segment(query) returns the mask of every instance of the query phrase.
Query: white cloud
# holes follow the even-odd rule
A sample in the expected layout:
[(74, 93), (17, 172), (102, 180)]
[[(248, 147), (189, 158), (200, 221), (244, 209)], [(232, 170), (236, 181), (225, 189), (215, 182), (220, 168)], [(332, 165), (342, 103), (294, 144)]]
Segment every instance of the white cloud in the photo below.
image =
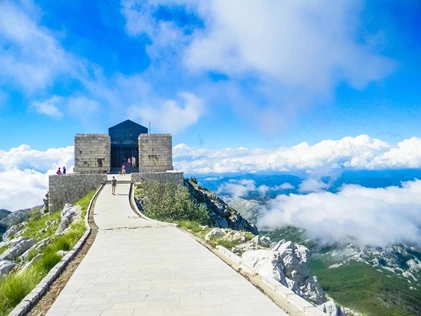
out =
[(339, 82), (345, 81), (355, 88), (364, 88), (370, 81), (381, 79), (393, 69), (393, 62), (377, 54), (370, 45), (370, 37), (358, 37), (359, 18), (363, 5), (362, 1), (332, 2), (325, 0), (317, 0), (310, 3), (290, 0), (276, 2), (251, 0), (245, 4), (232, 1), (214, 0), (206, 3), (202, 2), (198, 11), (204, 20), (206, 27), (203, 31), (198, 31), (188, 49), (186, 56), (186, 63), (191, 69), (202, 70), (215, 70), (231, 75), (241, 75), (256, 72), (266, 81), (277, 80), (285, 90), (284, 93), (294, 93), (299, 92), (311, 96), (330, 93)]
[(202, 148), (191, 148), (185, 144), (179, 144), (174, 147), (173, 155), (176, 169), (192, 174), (229, 173), (244, 173), (268, 171), (318, 170), (318, 174), (313, 174), (312, 178), (317, 179), (327, 174), (331, 175), (333, 170), (342, 168), (361, 169), (406, 168), (421, 168), (421, 138), (414, 137), (403, 141), (394, 146), (378, 139), (373, 139), (366, 135), (361, 135), (356, 137), (345, 137), (339, 140), (325, 140), (311, 146), (304, 142), (290, 148), (260, 149), (234, 148), (228, 148), (213, 150)]
[[(246, 2), (215, 0), (121, 0), (121, 11), (126, 20), (126, 31), (130, 36), (147, 35), (151, 42), (147, 49), (149, 57), (158, 63), (152, 65), (158, 72), (163, 69), (173, 77), (177, 75), (203, 79), (210, 71), (226, 75), (227, 79), (217, 87), (202, 87), (208, 94), (208, 99), (223, 100), (266, 133), (283, 131), (295, 118), (300, 109), (323, 102), (333, 97), (336, 88), (344, 83), (355, 89), (364, 89), (370, 82), (382, 80), (395, 69), (395, 62), (381, 55), (381, 48), (375, 45), (378, 34), (367, 31), (360, 20), (364, 7), (363, 0), (343, 1), (314, 0), (310, 3), (292, 0), (278, 1), (262, 0), (250, 0)], [(156, 13), (161, 6), (171, 9), (177, 6), (201, 19), (200, 25), (188, 25), (162, 20)], [(200, 81), (205, 85), (206, 80)]]
[(274, 190), (291, 190), (295, 188), (293, 185), (287, 182), (282, 184), (278, 186), (276, 186), (275, 185)]
[(328, 184), (323, 182), (323, 181), (312, 178), (309, 178), (305, 180), (299, 185), (299, 192), (305, 193), (310, 192), (315, 192), (324, 190), (329, 188), (329, 186)]
[(32, 104), (38, 113), (47, 115), (48, 116), (54, 118), (61, 118), (64, 114), (58, 109), (57, 105), (61, 100), (62, 102), (62, 98), (55, 96), (53, 97), (41, 102), (33, 102)]
[(187, 128), (188, 127), (195, 124), (204, 113), (204, 104), (203, 100), (197, 97), (193, 93), (183, 92), (178, 95), (183, 99), (184, 104), (180, 105), (176, 100), (166, 100), (159, 106), (139, 106), (135, 105), (131, 106), (129, 112), (131, 116), (138, 117), (145, 122), (151, 122), (153, 128), (157, 128), (158, 130), (172, 133), (176, 133)]
[(48, 174), (54, 174), (58, 167), (66, 166), (69, 173), (73, 172), (73, 146), (62, 148), (52, 148), (45, 151), (34, 150), (25, 144), (7, 151), (0, 150), (0, 208), (4, 208), (13, 211), (24, 208), (27, 208), (42, 204), (42, 200), (45, 194), (48, 190)]
[(32, 170), (24, 169), (26, 170), (11, 170), (3, 172), (0, 172), (0, 207), (12, 211), (28, 208), (43, 204), (43, 199), (48, 190), (48, 175)]
[(237, 181), (232, 181), (223, 183), (217, 190), (217, 194), (226, 194), (234, 198), (237, 198), (246, 196), (252, 191), (258, 190), (257, 189), (255, 183), (253, 180), (241, 180)]
[[(255, 180), (246, 179), (241, 180), (231, 180), (227, 182), (222, 183), (218, 188), (217, 193), (218, 194), (228, 195), (229, 197), (234, 198), (246, 197), (252, 192), (257, 192), (261, 195), (265, 195), (269, 191), (277, 191), (284, 185), (275, 186), (271, 187), (271, 186), (264, 185), (256, 186)], [(288, 183), (288, 187), (293, 186)]]
[(32, 150), (29, 145), (22, 145), (16, 148), (13, 148), (8, 151), (0, 150), (0, 172), (18, 170), (32, 170), (44, 173), (46, 173), (51, 170), (53, 174), (58, 167), (66, 166), (70, 172), (70, 168), (73, 164), (73, 160), (74, 150), (72, 145), (64, 148), (52, 148), (45, 151)]
[(27, 6), (25, 1), (16, 2), (4, 1), (0, 4), (0, 49), (2, 57), (0, 60), (0, 81), (11, 82), (21, 87), (28, 93), (33, 93), (39, 89), (43, 89), (52, 85), (56, 77), (66, 75), (75, 76), (83, 70), (82, 61), (70, 54), (66, 52), (54, 38), (48, 30), (37, 25), (36, 21), (37, 11), (33, 6)]
[(275, 199), (269, 202), (267, 206), (267, 211), (257, 224), (262, 227), (276, 228), (285, 225), (293, 225), (305, 229), (311, 238), (317, 238), (324, 242), (352, 241), (365, 245), (382, 246), (399, 243), (412, 243), (420, 245), (421, 235), (421, 180), (417, 180), (402, 183), (402, 187), (372, 188), (367, 188), (356, 185), (344, 185), (338, 193), (321, 192), (304, 195), (280, 195)]

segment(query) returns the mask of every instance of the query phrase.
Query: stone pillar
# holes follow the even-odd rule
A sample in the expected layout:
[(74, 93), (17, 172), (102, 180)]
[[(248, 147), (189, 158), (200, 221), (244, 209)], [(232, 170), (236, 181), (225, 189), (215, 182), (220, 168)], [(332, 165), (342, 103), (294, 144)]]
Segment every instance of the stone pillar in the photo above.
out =
[(75, 161), (74, 172), (83, 173), (109, 173), (111, 166), (111, 143), (109, 135), (105, 134), (76, 134), (74, 141), (74, 155)]
[(138, 139), (139, 141), (139, 160), (138, 160), (140, 172), (163, 172), (173, 170), (172, 157), (172, 136), (169, 134), (140, 134)]

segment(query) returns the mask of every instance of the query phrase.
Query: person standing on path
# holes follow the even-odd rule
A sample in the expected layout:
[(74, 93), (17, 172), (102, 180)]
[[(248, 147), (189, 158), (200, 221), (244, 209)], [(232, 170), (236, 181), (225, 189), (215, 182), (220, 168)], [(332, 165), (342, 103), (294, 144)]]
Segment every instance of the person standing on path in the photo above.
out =
[(117, 181), (113, 175), (112, 182), (111, 180), (112, 184), (112, 194), (115, 195), (115, 191), (117, 183)]
[(124, 175), (126, 174), (126, 168), (124, 163), (123, 162), (122, 167), (121, 174)]
[(135, 168), (136, 166), (136, 159), (133, 155), (132, 160), (132, 167)]

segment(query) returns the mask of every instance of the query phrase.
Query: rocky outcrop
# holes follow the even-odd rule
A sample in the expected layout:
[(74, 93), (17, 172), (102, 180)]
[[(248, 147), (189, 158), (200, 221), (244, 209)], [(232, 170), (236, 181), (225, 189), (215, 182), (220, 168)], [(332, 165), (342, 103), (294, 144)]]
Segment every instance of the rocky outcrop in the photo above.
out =
[(81, 214), (81, 210), (79, 206), (74, 206), (70, 203), (66, 203), (61, 214), (61, 221), (57, 230), (55, 234), (55, 235), (59, 235), (64, 233), (69, 226), (75, 221), (79, 219)]
[(19, 235), (23, 233), (26, 227), (27, 222), (23, 222), (12, 226), (4, 233), (2, 237), (4, 242), (7, 243), (11, 241), (13, 239), (17, 237), (19, 237)]
[(8, 260), (1, 260), (0, 263), (0, 277), (6, 276), (16, 265), (17, 264), (13, 262)]
[(223, 228), (229, 228), (235, 230), (242, 230), (251, 232), (254, 234), (258, 234), (258, 230), (255, 226), (251, 224), (245, 219), (234, 209), (228, 206), (223, 200), (219, 198), (212, 192), (195, 184), (193, 184), (189, 181), (185, 180), (185, 185), (188, 189), (192, 197), (196, 202), (204, 205), (208, 211), (212, 222), (212, 226)]
[(334, 303), (334, 301), (327, 301), (319, 306), (318, 308), (322, 310), (325, 313), (330, 316), (346, 316), (346, 314), (339, 306)]
[(306, 247), (282, 240), (271, 249), (267, 250), (263, 249), (247, 251), (241, 255), (245, 263), (252, 267), (254, 271), (264, 277), (271, 277), (290, 289), (294, 292), (307, 300), (312, 302), (318, 305), (326, 302), (325, 292), (318, 286), (317, 278), (312, 276), (310, 272), (310, 252)]
[(14, 260), (25, 252), (34, 245), (37, 244), (35, 240), (30, 238), (19, 237), (15, 239), (14, 239), (9, 243), (11, 243), (11, 247), (5, 251), (1, 256), (0, 254), (0, 261), (3, 260)]
[(30, 254), (32, 250), (40, 250), (47, 246), (50, 243), (51, 239), (52, 238), (48, 237), (38, 242), (30, 248), (24, 253), (19, 257), (20, 261), (25, 262), (27, 261)]

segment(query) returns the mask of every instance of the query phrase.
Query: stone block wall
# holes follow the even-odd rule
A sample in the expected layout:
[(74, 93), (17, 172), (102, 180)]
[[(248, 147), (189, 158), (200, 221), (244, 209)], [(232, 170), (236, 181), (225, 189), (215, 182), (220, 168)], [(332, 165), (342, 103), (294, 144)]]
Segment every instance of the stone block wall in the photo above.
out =
[(139, 143), (139, 160), (138, 160), (140, 172), (163, 172), (173, 170), (172, 157), (172, 136), (169, 134), (141, 134), (138, 139)]
[(74, 172), (83, 173), (106, 173), (110, 171), (111, 161), (110, 163), (111, 153), (111, 143), (109, 135), (105, 134), (76, 134), (74, 141), (74, 155), (75, 161)]
[(183, 185), (184, 176), (184, 172), (145, 172), (143, 173), (132, 173), (131, 176), (131, 181), (134, 182), (143, 182), (149, 180), (155, 180), (161, 182), (178, 184)]
[(67, 174), (65, 175), (49, 175), (49, 211), (52, 213), (62, 210), (65, 203), (74, 203), (76, 202), (90, 192), (97, 189), (103, 183), (107, 181), (107, 174)]

